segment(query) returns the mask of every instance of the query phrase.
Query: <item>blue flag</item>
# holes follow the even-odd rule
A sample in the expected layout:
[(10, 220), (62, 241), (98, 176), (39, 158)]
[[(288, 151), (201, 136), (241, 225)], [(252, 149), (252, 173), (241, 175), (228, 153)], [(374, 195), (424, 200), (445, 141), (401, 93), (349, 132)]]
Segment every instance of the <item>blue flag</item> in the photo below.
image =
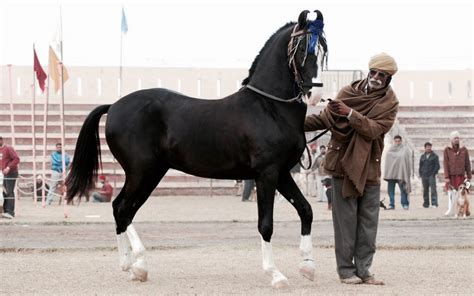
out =
[(128, 26), (124, 10), (123, 6), (122, 8), (122, 12), (121, 27), (121, 32), (125, 34), (128, 32)]

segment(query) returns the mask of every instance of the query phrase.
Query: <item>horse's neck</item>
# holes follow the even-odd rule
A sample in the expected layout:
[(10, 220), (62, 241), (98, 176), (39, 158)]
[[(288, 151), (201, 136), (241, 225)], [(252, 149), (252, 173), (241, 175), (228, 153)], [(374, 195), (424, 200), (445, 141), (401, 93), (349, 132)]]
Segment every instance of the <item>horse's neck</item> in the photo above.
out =
[(286, 46), (281, 45), (273, 45), (278, 47), (278, 52), (268, 50), (260, 62), (250, 82), (250, 84), (272, 95), (283, 98), (291, 98), (295, 96), (294, 89), (294, 79), (288, 64), (286, 52)]

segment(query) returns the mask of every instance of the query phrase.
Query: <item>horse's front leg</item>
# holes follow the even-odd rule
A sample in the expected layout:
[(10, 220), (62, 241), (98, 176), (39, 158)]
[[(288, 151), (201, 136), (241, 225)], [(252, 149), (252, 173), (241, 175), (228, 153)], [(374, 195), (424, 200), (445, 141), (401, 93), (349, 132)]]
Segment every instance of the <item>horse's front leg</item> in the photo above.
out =
[(313, 257), (313, 248), (311, 234), (311, 226), (313, 218), (312, 209), (308, 201), (306, 200), (294, 181), (289, 172), (281, 172), (277, 186), (278, 191), (294, 206), (297, 211), (301, 221), (301, 232), (300, 249), (303, 261), (300, 263), (299, 268), (300, 273), (305, 277), (313, 281), (315, 272), (315, 265)]
[(272, 246), (270, 241), (273, 231), (273, 210), (275, 189), (278, 178), (278, 171), (269, 169), (258, 176), (256, 180), (257, 188), (258, 221), (258, 229), (261, 235), (262, 252), (263, 260), (263, 268), (266, 274), (270, 275), (272, 278), (272, 287), (277, 288), (284, 288), (290, 285), (289, 284), (288, 280), (278, 269), (275, 264), (273, 254)]

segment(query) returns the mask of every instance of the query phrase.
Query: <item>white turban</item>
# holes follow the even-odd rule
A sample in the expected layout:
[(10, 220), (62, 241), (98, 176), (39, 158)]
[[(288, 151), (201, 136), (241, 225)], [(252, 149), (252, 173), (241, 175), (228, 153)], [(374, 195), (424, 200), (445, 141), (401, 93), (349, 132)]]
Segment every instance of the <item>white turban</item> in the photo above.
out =
[(453, 131), (452, 133), (451, 131), (450, 138), (451, 141), (455, 139), (454, 138), (458, 137), (459, 139), (460, 135), (458, 131)]
[(385, 53), (380, 53), (375, 55), (370, 59), (369, 64), (369, 69), (375, 69), (384, 71), (390, 74), (390, 75), (394, 75), (398, 70), (397, 64), (394, 59), (394, 58), (389, 55)]

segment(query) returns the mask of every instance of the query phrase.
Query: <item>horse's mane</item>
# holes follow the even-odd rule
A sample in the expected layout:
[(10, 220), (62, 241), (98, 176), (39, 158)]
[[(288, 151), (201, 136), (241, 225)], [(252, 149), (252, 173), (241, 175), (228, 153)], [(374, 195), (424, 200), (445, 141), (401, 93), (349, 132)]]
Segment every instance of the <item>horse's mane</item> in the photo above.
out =
[(242, 86), (244, 86), (248, 84), (251, 78), (254, 73), (257, 66), (260, 60), (261, 54), (263, 53), (270, 43), (272, 43), (275, 38), (279, 33), (287, 28), (296, 24), (295, 22), (289, 22), (276, 31), (265, 43), (265, 44), (256, 57), (253, 62), (250, 69), (249, 70), (249, 76), (242, 81)]

